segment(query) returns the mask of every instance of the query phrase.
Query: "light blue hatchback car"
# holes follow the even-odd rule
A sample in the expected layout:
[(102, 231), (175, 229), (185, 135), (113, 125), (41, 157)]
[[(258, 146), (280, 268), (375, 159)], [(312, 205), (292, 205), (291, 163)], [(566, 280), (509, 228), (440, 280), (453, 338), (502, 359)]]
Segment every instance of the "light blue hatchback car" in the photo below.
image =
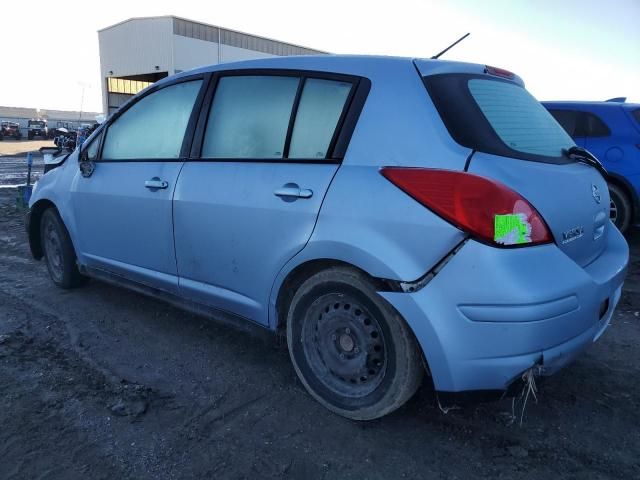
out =
[(628, 261), (628, 245), (609, 219), (609, 193), (598, 163), (577, 146), (547, 111), (525, 89), (519, 76), (488, 66), (433, 60), (347, 56), (311, 56), (276, 58), (207, 67), (163, 79), (132, 98), (99, 128), (79, 150), (50, 164), (34, 191), (27, 226), (31, 249), (36, 260), (44, 257), (53, 282), (64, 289), (80, 285), (86, 276), (122, 285), (221, 320), (251, 322), (286, 334), (294, 368), (310, 394), (330, 410), (353, 419), (374, 419), (397, 409), (413, 395), (427, 371), (438, 394), (477, 391), (507, 391), (529, 371), (552, 375), (598, 338), (606, 328), (619, 299)]

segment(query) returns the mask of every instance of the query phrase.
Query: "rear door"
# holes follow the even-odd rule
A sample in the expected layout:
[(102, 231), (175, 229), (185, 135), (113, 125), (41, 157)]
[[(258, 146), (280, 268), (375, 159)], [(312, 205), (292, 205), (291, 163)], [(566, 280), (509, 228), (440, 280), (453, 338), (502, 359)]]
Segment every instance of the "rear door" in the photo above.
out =
[(101, 135), (93, 140), (82, 152), (89, 156), (95, 155), (102, 138), (102, 153), (94, 160), (95, 168), (91, 175), (84, 176), (78, 173), (73, 183), (71, 192), (76, 228), (76, 242), (80, 259), (86, 266), (102, 269), (163, 290), (176, 293), (178, 288), (173, 236), (172, 213), (172, 197), (185, 154), (185, 136), (196, 119), (194, 109), (204, 78), (193, 78), (160, 88), (139, 99), (113, 121)]
[(474, 151), (467, 171), (498, 180), (521, 194), (540, 212), (550, 228), (559, 248), (583, 267), (597, 257), (605, 247), (606, 231), (610, 226), (608, 211), (609, 201), (606, 181), (595, 168), (570, 160), (562, 151), (574, 145), (571, 138), (546, 109), (529, 94), (513, 75), (507, 72), (499, 76), (484, 73), (439, 74), (425, 77), (425, 84), (453, 138)]
[(221, 74), (212, 88), (210, 109), (201, 114), (201, 137), (196, 142), (193, 159), (185, 164), (178, 181), (174, 202), (174, 217), (176, 252), (181, 292), (185, 297), (267, 324), (267, 300), (274, 279), (284, 264), (304, 247), (312, 232), (326, 191), (339, 166), (341, 154), (337, 153), (338, 133), (357, 85), (358, 79), (327, 76), (310, 76), (288, 71), (250, 72), (239, 71)]

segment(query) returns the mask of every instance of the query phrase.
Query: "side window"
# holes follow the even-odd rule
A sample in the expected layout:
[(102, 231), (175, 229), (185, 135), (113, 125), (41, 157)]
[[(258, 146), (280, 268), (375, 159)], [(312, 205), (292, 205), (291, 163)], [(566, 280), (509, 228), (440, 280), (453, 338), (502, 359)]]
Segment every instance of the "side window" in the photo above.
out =
[(305, 81), (297, 112), (290, 145), (288, 158), (295, 158), (324, 159), (327, 155), (330, 143), (352, 87), (352, 83), (310, 78)]
[(610, 129), (607, 126), (599, 117), (592, 113), (585, 113), (586, 137), (605, 137), (610, 135), (611, 133)]
[(276, 159), (283, 158), (288, 126), (300, 78), (280, 76), (231, 76), (219, 78), (211, 108), (204, 137), (202, 158), (263, 158)]
[(95, 161), (97, 158), (99, 147), (100, 141), (103, 134), (101, 133), (94, 138), (91, 142), (84, 150), (87, 160)]
[(577, 137), (584, 136), (583, 130), (581, 127), (581, 121), (579, 112), (570, 110), (550, 110), (550, 112), (555, 119), (571, 137)]
[(196, 80), (172, 85), (161, 89), (144, 97), (127, 110), (109, 126), (105, 138), (102, 155), (102, 160), (161, 159), (179, 158), (184, 135), (198, 94), (202, 84), (202, 80)]

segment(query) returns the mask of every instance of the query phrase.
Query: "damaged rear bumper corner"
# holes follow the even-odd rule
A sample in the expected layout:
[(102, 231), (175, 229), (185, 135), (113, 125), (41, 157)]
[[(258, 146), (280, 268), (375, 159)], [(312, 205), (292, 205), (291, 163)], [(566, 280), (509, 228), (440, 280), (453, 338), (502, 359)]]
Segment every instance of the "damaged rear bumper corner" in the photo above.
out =
[(569, 363), (601, 335), (609, 323), (620, 297), (628, 259), (628, 247), (618, 232), (610, 228), (609, 248), (596, 262), (583, 269), (554, 245), (549, 245), (520, 249), (497, 249), (469, 240), (425, 286), (415, 293), (397, 292), (380, 292), (399, 312), (411, 327), (426, 357), (436, 390), (440, 392), (457, 392), (481, 390), (505, 390), (526, 371), (539, 363), (542, 375), (551, 375)]

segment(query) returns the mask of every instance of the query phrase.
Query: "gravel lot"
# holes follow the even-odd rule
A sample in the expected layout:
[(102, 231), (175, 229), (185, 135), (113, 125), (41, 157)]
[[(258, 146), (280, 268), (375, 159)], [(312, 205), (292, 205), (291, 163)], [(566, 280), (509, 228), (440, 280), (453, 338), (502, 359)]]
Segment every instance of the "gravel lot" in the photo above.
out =
[[(15, 188), (0, 188), (0, 460), (0, 478), (138, 478), (292, 478), (299, 479), (428, 478), (454, 479), (487, 478), (592, 478), (605, 479), (640, 478), (640, 230), (631, 233), (632, 263), (622, 299), (608, 332), (573, 364), (541, 385), (537, 402), (528, 403), (522, 426), (512, 420), (511, 400), (467, 405), (445, 414), (440, 411), (428, 384), (406, 406), (382, 420), (356, 424), (327, 412), (307, 395), (294, 373), (285, 347), (274, 340), (243, 334), (136, 294), (94, 281), (75, 291), (59, 291), (49, 281), (44, 264), (29, 257), (21, 213), (15, 208)], [(22, 182), (17, 170), (25, 159), (0, 158), (0, 186)]]
[(5, 139), (0, 142), (0, 157), (7, 156), (25, 155), (29, 152), (37, 152), (41, 146), (54, 146), (53, 140), (19, 140)]

